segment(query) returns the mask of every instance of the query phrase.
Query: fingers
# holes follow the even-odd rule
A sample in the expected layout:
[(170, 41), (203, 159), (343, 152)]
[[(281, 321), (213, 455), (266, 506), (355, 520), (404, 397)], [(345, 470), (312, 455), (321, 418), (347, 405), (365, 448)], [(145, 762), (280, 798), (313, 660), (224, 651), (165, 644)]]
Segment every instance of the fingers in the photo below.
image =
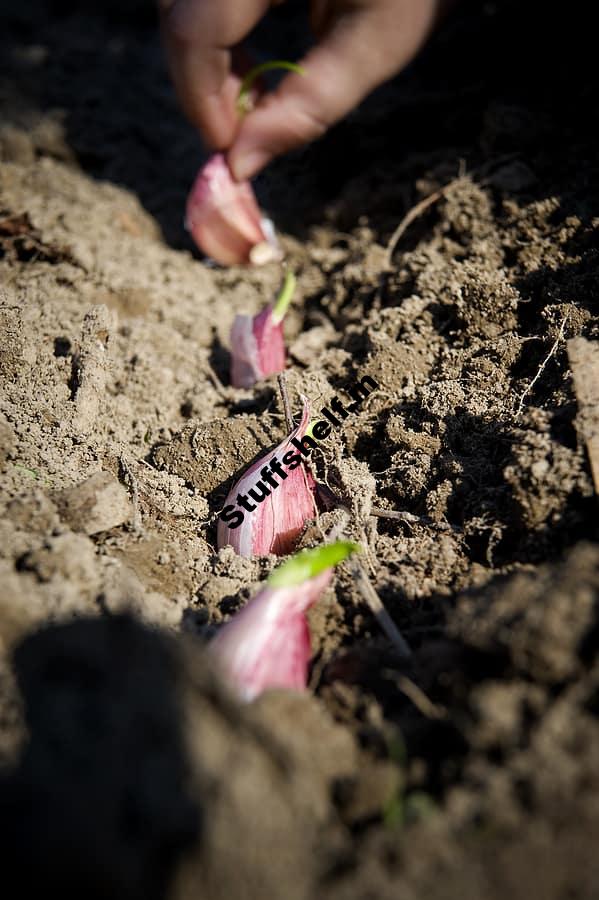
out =
[(345, 115), (375, 87), (401, 69), (415, 54), (432, 28), (437, 9), (443, 0), (313, 0), (313, 19), (318, 28), (326, 30), (325, 36), (302, 63), (306, 75), (290, 74), (274, 93), (266, 95), (256, 108), (240, 123), (235, 107), (240, 81), (231, 71), (231, 48), (245, 37), (271, 5), (271, 0), (159, 0), (164, 37), (175, 86), (188, 117), (202, 131), (207, 142), (215, 149), (230, 149), (229, 160), (234, 176), (239, 180), (252, 176), (276, 155), (318, 137), (331, 125)]
[(321, 136), (328, 127), (343, 117), (373, 89), (405, 66), (419, 49), (431, 30), (437, 10), (438, 0), (385, 0), (379, 3), (367, 2), (349, 4), (351, 11), (341, 15), (327, 34), (302, 62), (305, 75), (293, 74), (286, 76), (276, 91), (265, 96), (256, 109), (247, 115), (238, 131), (228, 157), (235, 179), (240, 180), (252, 177), (275, 156)]
[(235, 104), (239, 88), (239, 79), (231, 73), (231, 47), (240, 42), (261, 18), (269, 6), (268, 0), (175, 0), (160, 0), (162, 28), (173, 79), (180, 101), (188, 117), (202, 131), (207, 143), (217, 150), (230, 147), (239, 124)]

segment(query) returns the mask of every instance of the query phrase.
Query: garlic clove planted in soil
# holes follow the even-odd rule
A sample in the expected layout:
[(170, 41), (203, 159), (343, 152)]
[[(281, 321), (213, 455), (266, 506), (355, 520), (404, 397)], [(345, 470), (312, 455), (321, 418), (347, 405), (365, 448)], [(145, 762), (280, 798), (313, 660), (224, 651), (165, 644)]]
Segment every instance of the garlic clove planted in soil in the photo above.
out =
[(245, 314), (237, 315), (232, 326), (230, 338), (231, 344), (231, 382), (234, 387), (250, 388), (257, 382), (271, 375), (284, 370), (286, 357), (284, 340), (282, 330), (282, 323), (273, 321), (273, 308), (269, 305), (255, 317)]
[(273, 571), (264, 587), (222, 628), (211, 642), (209, 648), (222, 672), (243, 699), (250, 701), (267, 689), (305, 690), (311, 651), (309, 629), (305, 613), (316, 602), (331, 580), (334, 565), (361, 548), (350, 542), (339, 541), (299, 553)]
[(230, 338), (231, 350), (231, 382), (234, 387), (249, 388), (259, 381), (269, 376), (283, 371), (285, 367), (286, 355), (283, 331), (283, 320), (295, 289), (296, 279), (292, 272), (288, 272), (282, 289), (274, 305), (269, 305), (254, 317), (246, 314), (237, 315), (232, 326)]
[(248, 263), (259, 265), (282, 257), (271, 223), (263, 218), (250, 183), (246, 181), (238, 183), (234, 181), (225, 158), (222, 154), (214, 154), (197, 175), (188, 198), (186, 212), (186, 226), (201, 250), (223, 266)]
[(303, 406), (302, 420), (295, 430), (275, 448), (256, 461), (231, 488), (218, 521), (217, 536), (218, 549), (230, 544), (242, 556), (277, 554), (282, 555), (292, 552), (307, 520), (314, 517), (316, 510), (316, 483), (312, 475), (302, 464), (302, 454), (291, 441), (305, 435), (310, 416), (310, 407), (306, 398), (302, 396)]

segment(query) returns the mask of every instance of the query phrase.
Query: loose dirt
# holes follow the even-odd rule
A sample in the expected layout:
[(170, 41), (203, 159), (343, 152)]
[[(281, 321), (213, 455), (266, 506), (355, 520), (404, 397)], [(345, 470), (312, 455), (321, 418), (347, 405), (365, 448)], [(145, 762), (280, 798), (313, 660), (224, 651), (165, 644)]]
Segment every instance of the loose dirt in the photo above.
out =
[[(599, 818), (599, 559), (597, 505), (567, 348), (569, 340), (599, 341), (599, 228), (598, 95), (589, 12), (581, 2), (555, 11), (546, 4), (462, 4), (416, 63), (312, 147), (277, 162), (258, 180), (258, 192), (280, 230), (288, 264), (298, 275), (298, 289), (285, 325), (290, 357), (287, 379), (297, 416), (301, 392), (317, 409), (368, 373), (382, 386), (319, 452), (315, 469), (352, 509), (349, 532), (363, 543), (369, 577), (414, 653), (406, 664), (387, 643), (345, 568), (311, 615), (314, 657), (309, 695), (272, 695), (242, 710), (220, 685), (202, 651), (207, 638), (242, 605), (276, 562), (215, 550), (215, 520), (230, 486), (250, 460), (280, 440), (286, 430), (274, 378), (251, 390), (233, 389), (228, 380), (228, 334), (236, 312), (256, 312), (277, 294), (280, 268), (220, 270), (203, 262), (181, 227), (185, 195), (203, 156), (198, 140), (179, 112), (164, 66), (151, 4), (61, 2), (8, 9), (0, 34), (0, 760), (0, 843), (7, 856), (4, 890), (16, 879), (20, 897), (54, 889), (66, 897), (344, 900), (597, 897)], [(283, 5), (255, 41), (273, 57), (299, 54), (298, 4)], [(302, 537), (310, 545), (340, 517), (329, 510)], [(389, 254), (387, 247), (404, 216), (436, 191), (439, 196), (413, 216)], [(400, 518), (372, 518), (372, 506), (406, 514)]]

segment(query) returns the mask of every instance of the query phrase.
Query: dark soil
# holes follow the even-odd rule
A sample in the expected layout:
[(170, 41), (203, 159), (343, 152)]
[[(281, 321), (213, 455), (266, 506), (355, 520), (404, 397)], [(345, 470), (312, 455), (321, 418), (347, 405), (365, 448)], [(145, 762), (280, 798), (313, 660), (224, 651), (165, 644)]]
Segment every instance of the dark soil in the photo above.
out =
[[(286, 322), (292, 402), (305, 393), (317, 409), (369, 373), (381, 386), (319, 453), (317, 471), (352, 507), (350, 532), (365, 545), (373, 584), (414, 652), (409, 664), (397, 658), (344, 567), (311, 615), (314, 655), (310, 694), (271, 694), (242, 709), (223, 689), (204, 656), (204, 642), (247, 598), (276, 562), (215, 551), (215, 518), (232, 481), (256, 454), (280, 440), (285, 430), (274, 378), (250, 391), (228, 385), (228, 333), (236, 312), (255, 312), (272, 299), (282, 278), (279, 268), (219, 270), (204, 263), (180, 224), (186, 192), (203, 157), (198, 138), (179, 112), (164, 66), (151, 3), (32, 2), (3, 7), (0, 44), (0, 717), (2, 896), (233, 900), (500, 900), (599, 898), (599, 558), (597, 508), (566, 348), (571, 337), (599, 340), (599, 222), (598, 91), (591, 12), (586, 4), (462, 3), (415, 64), (312, 147), (274, 163), (257, 183), (262, 200), (279, 227), (299, 288)], [(253, 41), (270, 57), (300, 53), (299, 3), (280, 7)], [(407, 212), (437, 190), (441, 195), (410, 223), (390, 255), (389, 240)], [(339, 513), (327, 512), (302, 538), (312, 544)], [(371, 505), (405, 513), (401, 519), (372, 518)]]

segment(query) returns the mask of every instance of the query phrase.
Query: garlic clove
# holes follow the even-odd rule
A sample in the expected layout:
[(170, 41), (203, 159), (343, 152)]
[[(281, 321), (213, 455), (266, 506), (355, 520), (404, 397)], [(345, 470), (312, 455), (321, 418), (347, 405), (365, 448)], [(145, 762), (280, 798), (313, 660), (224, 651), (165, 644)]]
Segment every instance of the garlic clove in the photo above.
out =
[(233, 386), (248, 388), (272, 374), (280, 373), (285, 367), (286, 356), (282, 322), (274, 319), (272, 306), (268, 306), (254, 318), (243, 313), (235, 317), (231, 332), (231, 382)]
[[(257, 460), (232, 487), (223, 506), (237, 506), (239, 496), (249, 497), (256, 507), (250, 512), (245, 512), (243, 522), (235, 529), (230, 528), (226, 522), (219, 518), (217, 530), (217, 545), (219, 549), (230, 544), (241, 556), (266, 555), (271, 553), (282, 555), (292, 552), (306, 522), (316, 514), (316, 483), (312, 475), (301, 462), (301, 453), (289, 442), (294, 438), (304, 436), (310, 417), (309, 402), (302, 396), (303, 406), (302, 420), (297, 428), (276, 447)], [(280, 463), (287, 453), (293, 453), (295, 460), (294, 467), (285, 469), (286, 478), (278, 481), (278, 486), (269, 488), (261, 479), (261, 471), (276, 457)], [(261, 502), (255, 502), (249, 491), (254, 490), (261, 484), (265, 497)]]
[[(281, 256), (273, 229), (264, 227), (263, 218), (250, 183), (234, 181), (225, 158), (222, 154), (214, 154), (197, 175), (188, 198), (186, 212), (186, 226), (202, 251), (223, 265), (265, 262)], [(270, 257), (259, 249), (264, 243), (271, 248)]]
[(210, 644), (211, 651), (216, 657), (221, 670), (245, 700), (251, 700), (266, 689), (282, 688), (298, 690), (305, 688), (311, 651), (309, 629), (304, 613), (318, 598), (330, 581), (332, 570), (328, 570), (304, 584), (294, 588), (264, 588), (222, 628)]
[(311, 652), (310, 635), (305, 613), (318, 599), (331, 581), (334, 566), (361, 548), (350, 541), (338, 541), (300, 552), (273, 571), (265, 585), (218, 633), (208, 646), (222, 672), (243, 699), (250, 701), (267, 689), (305, 690)]

